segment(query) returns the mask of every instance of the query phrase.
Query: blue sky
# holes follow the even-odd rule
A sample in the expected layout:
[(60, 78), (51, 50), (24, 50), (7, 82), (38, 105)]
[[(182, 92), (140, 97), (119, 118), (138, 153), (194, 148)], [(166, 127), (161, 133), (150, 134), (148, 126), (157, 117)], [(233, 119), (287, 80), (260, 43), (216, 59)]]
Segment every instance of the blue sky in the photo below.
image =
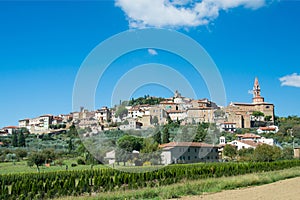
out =
[[(19, 119), (33, 117), (48, 113), (55, 114), (72, 112), (72, 95), (74, 82), (78, 71), (82, 63), (91, 51), (101, 42), (114, 35), (129, 29), (136, 29), (146, 27), (158, 27), (176, 30), (191, 37), (204, 47), (216, 64), (223, 79), (227, 97), (227, 103), (233, 102), (250, 102), (252, 97), (249, 92), (252, 88), (255, 76), (259, 78), (263, 95), (266, 101), (274, 103), (276, 115), (282, 116), (293, 115), (300, 115), (300, 110), (298, 104), (300, 96), (300, 36), (300, 1), (277, 1), (267, 2), (260, 0), (250, 3), (246, 0), (240, 0), (241, 4), (233, 5), (225, 4), (213, 5), (214, 10), (199, 4), (196, 10), (197, 2), (186, 1), (187, 5), (181, 5), (176, 1), (170, 1), (170, 7), (159, 7), (160, 0), (150, 8), (142, 13), (138, 12), (144, 4), (139, 5), (133, 0), (117, 0), (117, 7), (115, 1), (14, 1), (0, 1), (0, 73), (1, 79), (0, 90), (1, 94), (0, 103), (0, 127), (8, 125), (16, 125)], [(202, 77), (196, 75), (189, 63), (167, 52), (157, 50), (153, 51), (145, 49), (122, 56), (110, 66), (100, 82), (103, 90), (97, 90), (96, 97), (96, 107), (111, 104), (109, 94), (120, 77), (134, 66), (149, 63), (161, 63), (172, 67), (186, 77), (197, 91), (198, 97), (210, 97)], [(158, 85), (150, 84), (140, 88), (132, 95), (137, 96), (148, 94), (155, 96), (168, 96), (173, 95), (169, 89)], [(158, 17), (152, 15), (160, 15), (160, 10), (171, 8), (170, 15)], [(176, 13), (176, 8), (184, 8), (186, 12)], [(217, 0), (221, 2), (229, 2), (224, 0)]]

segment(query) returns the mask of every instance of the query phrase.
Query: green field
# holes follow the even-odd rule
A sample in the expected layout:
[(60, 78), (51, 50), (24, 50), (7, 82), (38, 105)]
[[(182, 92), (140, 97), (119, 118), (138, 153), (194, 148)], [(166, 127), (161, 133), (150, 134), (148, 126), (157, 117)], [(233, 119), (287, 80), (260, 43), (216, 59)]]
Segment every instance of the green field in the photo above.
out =
[[(18, 162), (12, 163), (14, 162), (8, 162), (0, 163), (0, 174), (7, 174), (26, 173), (32, 173), (37, 172), (37, 170), (36, 166), (32, 167), (27, 166), (27, 162), (25, 161), (20, 161), (22, 162)], [(73, 159), (64, 160), (64, 165), (60, 166), (56, 165), (57, 166), (51, 166), (49, 167), (45, 166), (41, 166), (40, 168), (40, 172), (47, 172), (62, 171), (66, 171), (66, 165), (68, 165), (68, 170), (82, 170), (91, 169), (91, 165), (78, 165), (74, 167), (71, 167), (72, 162), (73, 163), (77, 163), (76, 159), (75, 158)], [(93, 169), (97, 169), (105, 167), (102, 165), (93, 165)]]

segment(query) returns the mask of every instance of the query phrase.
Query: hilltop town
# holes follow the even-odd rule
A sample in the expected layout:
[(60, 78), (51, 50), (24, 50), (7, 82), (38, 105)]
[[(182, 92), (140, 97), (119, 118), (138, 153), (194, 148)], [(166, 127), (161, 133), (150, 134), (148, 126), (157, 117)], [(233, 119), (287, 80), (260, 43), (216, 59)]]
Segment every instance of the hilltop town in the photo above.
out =
[[(172, 98), (159, 98), (147, 96), (137, 99), (133, 99), (128, 102), (123, 102), (123, 104), (113, 108), (103, 107), (95, 111), (88, 111), (82, 107), (80, 111), (67, 114), (63, 114), (55, 116), (49, 114), (29, 119), (20, 119), (17, 126), (9, 126), (1, 128), (0, 135), (11, 134), (14, 129), (24, 128), (28, 129), (31, 134), (42, 134), (56, 132), (57, 130), (67, 128), (73, 124), (81, 128), (90, 127), (99, 131), (103, 130), (118, 129), (122, 130), (137, 129), (145, 129), (152, 128), (157, 125), (163, 125), (167, 123), (169, 118), (173, 121), (180, 121), (181, 125), (205, 123), (215, 123), (221, 131), (229, 131), (233, 132), (238, 128), (245, 128), (260, 127), (261, 132), (278, 130), (274, 125), (274, 121), (275, 115), (273, 103), (267, 103), (261, 95), (261, 90), (257, 77), (254, 82), (253, 91), (253, 97), (252, 102), (248, 103), (233, 102), (226, 107), (220, 107), (215, 103), (206, 98), (202, 99), (192, 99), (187, 97), (183, 97), (177, 90)], [(149, 102), (152, 104), (143, 104), (143, 102)]]

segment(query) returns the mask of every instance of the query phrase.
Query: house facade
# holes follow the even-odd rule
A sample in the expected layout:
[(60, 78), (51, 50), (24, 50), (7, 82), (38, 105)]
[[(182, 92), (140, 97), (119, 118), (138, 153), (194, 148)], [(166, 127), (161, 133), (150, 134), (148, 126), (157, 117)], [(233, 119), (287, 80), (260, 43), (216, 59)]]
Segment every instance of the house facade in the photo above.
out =
[(170, 143), (159, 145), (162, 150), (161, 156), (162, 164), (166, 165), (170, 164), (181, 163), (187, 163), (208, 162), (218, 162), (219, 160), (218, 146), (216, 146), (204, 143), (192, 142), (170, 142)]

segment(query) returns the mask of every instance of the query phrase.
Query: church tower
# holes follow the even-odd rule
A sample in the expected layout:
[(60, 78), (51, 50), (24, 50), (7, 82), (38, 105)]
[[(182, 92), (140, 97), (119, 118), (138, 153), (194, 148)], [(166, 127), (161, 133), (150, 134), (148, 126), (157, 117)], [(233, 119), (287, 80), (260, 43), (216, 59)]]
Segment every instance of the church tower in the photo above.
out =
[(254, 104), (257, 103), (263, 103), (264, 101), (264, 99), (261, 95), (261, 91), (260, 87), (257, 76), (255, 79), (253, 90), (253, 99), (252, 99)]

